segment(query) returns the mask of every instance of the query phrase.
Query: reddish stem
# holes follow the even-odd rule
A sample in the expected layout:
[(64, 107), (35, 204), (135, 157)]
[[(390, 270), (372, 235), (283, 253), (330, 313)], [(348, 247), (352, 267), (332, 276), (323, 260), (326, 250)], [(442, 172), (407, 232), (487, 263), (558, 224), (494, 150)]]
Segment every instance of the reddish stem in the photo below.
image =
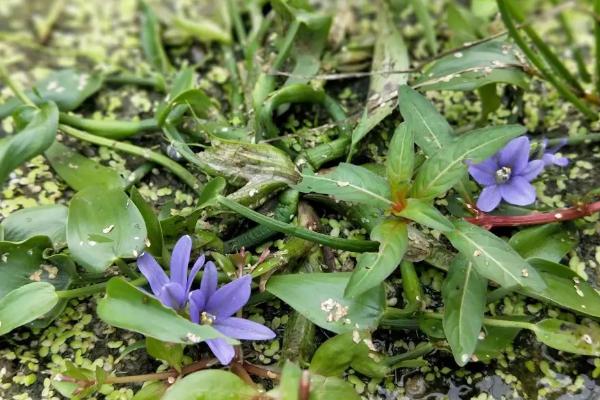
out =
[(560, 221), (568, 221), (588, 216), (600, 211), (600, 201), (587, 204), (580, 204), (576, 206), (567, 208), (557, 209), (551, 212), (535, 212), (527, 215), (507, 216), (489, 215), (482, 213), (474, 217), (465, 218), (466, 221), (476, 225), (482, 226), (488, 229), (495, 227), (509, 227), (529, 225), (537, 225)]

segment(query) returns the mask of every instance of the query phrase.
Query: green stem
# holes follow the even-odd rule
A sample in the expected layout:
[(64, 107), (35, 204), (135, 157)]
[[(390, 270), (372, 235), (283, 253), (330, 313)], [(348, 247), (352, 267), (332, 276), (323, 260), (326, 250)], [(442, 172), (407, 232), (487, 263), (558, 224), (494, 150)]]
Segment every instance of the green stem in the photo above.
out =
[(375, 251), (380, 247), (378, 242), (366, 240), (359, 240), (338, 238), (316, 232), (270, 218), (222, 196), (218, 196), (217, 201), (224, 206), (232, 210), (253, 221), (266, 226), (276, 231), (294, 236), (330, 247), (345, 250), (358, 252)]
[[(79, 288), (59, 291), (55, 291), (59, 299), (68, 299), (82, 297), (92, 295), (104, 291), (108, 282), (103, 282), (96, 284), (87, 286)], [(141, 277), (134, 280), (130, 281), (130, 283), (136, 286), (141, 286), (147, 282), (146, 278)]]
[[(555, 74), (547, 68), (544, 62), (527, 44), (519, 32), (513, 21), (510, 13), (506, 4), (506, 0), (497, 0), (498, 8), (501, 14), (504, 23), (510, 35), (518, 46), (532, 63), (540, 72), (543, 77), (551, 83), (564, 98), (570, 102), (590, 120), (596, 120), (599, 116), (591, 109), (566, 86), (563, 82), (556, 78)], [(600, 4), (600, 0), (596, 1)]]
[[(534, 331), (538, 329), (534, 324), (524, 321), (519, 321), (503, 319), (493, 318), (483, 318), (483, 324), (489, 326), (501, 327), (506, 328), (519, 328)], [(426, 318), (442, 320), (444, 315), (440, 313), (425, 312), (421, 314), (421, 318)]]
[(136, 121), (108, 120), (110, 119), (99, 120), (84, 118), (73, 114), (69, 114), (62, 112), (60, 114), (60, 122), (71, 126), (106, 138), (118, 140), (127, 138), (142, 132), (147, 131), (155, 130), (159, 129), (155, 119), (147, 119)]
[(51, 5), (50, 9), (47, 16), (37, 27), (37, 32), (38, 38), (40, 43), (45, 44), (48, 40), (50, 36), (51, 31), (61, 13), (64, 8), (66, 1), (64, 0), (55, 0)]
[(236, 118), (240, 120), (240, 124), (245, 124), (245, 116), (243, 108), (244, 106), (241, 88), (242, 86), (238, 72), (235, 58), (233, 50), (231, 46), (225, 45), (222, 47), (226, 64), (230, 74), (231, 91), (230, 95), (231, 99), (230, 99), (232, 114)]
[(549, 139), (547, 145), (550, 146), (561, 144), (566, 140), (566, 145), (575, 145), (584, 143), (588, 144), (589, 143), (600, 142), (600, 133), (587, 133), (589, 134), (572, 137)]
[(107, 147), (141, 157), (147, 160), (151, 161), (164, 167), (178, 177), (198, 194), (202, 194), (202, 186), (195, 176), (182, 166), (169, 158), (163, 155), (153, 151), (127, 143), (122, 142), (94, 135), (88, 133), (60, 123), (59, 129), (66, 134), (81, 140), (98, 145)]
[[(577, 67), (579, 75), (584, 82), (590, 82), (591, 78), (590, 74), (589, 74), (581, 47), (577, 45), (573, 31), (571, 25), (567, 19), (566, 15), (563, 13), (559, 13), (559, 21), (566, 37), (568, 46), (573, 49), (573, 53), (574, 57)], [(555, 4), (559, 2), (555, 0)]]
[(145, 87), (150, 87), (156, 90), (163, 92), (166, 90), (164, 79), (158, 74), (152, 77), (139, 77), (135, 75), (126, 73), (121, 73), (117, 75), (109, 75), (104, 78), (104, 82), (111, 84), (117, 84), (124, 85), (128, 84)]
[(242, 46), (245, 46), (247, 39), (246, 33), (241, 17), (237, 2), (236, 0), (226, 0), (227, 7), (231, 20), (232, 18), (234, 28), (239, 41)]
[(388, 357), (385, 362), (389, 365), (391, 369), (395, 369), (395, 365), (402, 362), (407, 360), (411, 360), (425, 355), (429, 353), (435, 349), (432, 343), (427, 342), (423, 342), (416, 346), (413, 350), (397, 355)]
[(145, 162), (138, 167), (127, 177), (126, 182), (125, 190), (128, 190), (139, 182), (146, 175), (151, 171), (155, 164), (151, 162)]
[(34, 108), (38, 108), (25, 94), (21, 87), (11, 78), (3, 63), (0, 63), (0, 81), (4, 82), (12, 91), (16, 97), (18, 97), (21, 101), (23, 103)]
[(137, 279), (139, 276), (131, 267), (131, 266), (121, 259), (117, 259), (116, 258), (115, 263), (118, 267), (121, 274), (126, 276), (133, 280)]

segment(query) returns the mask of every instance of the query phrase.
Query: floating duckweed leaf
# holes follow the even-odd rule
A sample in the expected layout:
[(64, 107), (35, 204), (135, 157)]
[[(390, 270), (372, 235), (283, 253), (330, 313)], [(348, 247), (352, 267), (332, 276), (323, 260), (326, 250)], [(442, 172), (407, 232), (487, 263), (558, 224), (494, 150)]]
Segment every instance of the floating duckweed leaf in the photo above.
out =
[(357, 329), (374, 329), (382, 315), (385, 295), (382, 285), (374, 287), (363, 294), (350, 299), (344, 297), (344, 290), (350, 278), (350, 273), (312, 273), (308, 274), (280, 275), (272, 277), (268, 282), (267, 290), (288, 304), (294, 309), (320, 327), (338, 333), (348, 332)]
[(3, 335), (18, 327), (34, 320), (42, 316), (53, 308), (58, 301), (54, 286), (45, 282), (33, 282), (15, 289), (4, 296), (0, 298), (0, 335)]
[[(165, 342), (185, 344), (193, 344), (209, 339), (224, 337), (211, 326), (196, 324), (177, 314), (173, 309), (165, 307), (159, 300), (121, 278), (112, 278), (108, 283), (105, 297), (99, 301), (97, 308), (97, 314), (105, 322), (116, 327), (130, 330)], [(238, 343), (227, 338), (231, 343)]]
[(69, 186), (78, 191), (90, 186), (96, 186), (120, 188), (124, 188), (124, 181), (120, 174), (114, 169), (106, 167), (95, 161), (78, 153), (78, 152), (58, 142), (54, 142), (44, 153), (50, 164), (60, 177), (65, 180)]
[(523, 64), (516, 54), (517, 48), (503, 39), (498, 39), (485, 42), (459, 52), (454, 52), (427, 65), (419, 79), (414, 83), (413, 87), (423, 90), (472, 90), (493, 83), (508, 83), (525, 88), (527, 87), (526, 74), (523, 70)]
[(102, 272), (118, 258), (136, 258), (144, 249), (147, 232), (143, 217), (135, 205), (121, 189), (91, 186), (77, 193), (70, 202), (67, 224), (67, 241), (72, 257), (89, 272)]

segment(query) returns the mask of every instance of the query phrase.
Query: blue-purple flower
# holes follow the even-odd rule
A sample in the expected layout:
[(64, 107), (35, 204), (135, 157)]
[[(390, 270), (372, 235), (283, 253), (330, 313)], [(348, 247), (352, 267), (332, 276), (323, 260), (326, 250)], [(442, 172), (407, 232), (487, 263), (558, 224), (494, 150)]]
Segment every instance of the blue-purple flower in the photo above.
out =
[[(245, 319), (232, 316), (246, 304), (250, 296), (252, 279), (250, 275), (246, 275), (217, 289), (218, 278), (216, 268), (213, 263), (207, 263), (204, 272), (201, 282), (200, 289), (192, 291), (190, 295), (190, 317), (193, 322), (211, 326), (226, 336), (236, 339), (257, 340), (267, 340), (275, 338), (275, 333), (268, 328), (258, 323)], [(206, 341), (211, 350), (223, 365), (229, 364), (235, 355), (234, 347), (222, 339), (211, 339)]]
[[(196, 275), (205, 263), (205, 259), (204, 255), (198, 258), (188, 276), (188, 267), (192, 245), (192, 240), (187, 234), (178, 240), (172, 252), (170, 266), (170, 277), (168, 277), (154, 258), (148, 253), (143, 253), (137, 260), (138, 267), (141, 272), (147, 279), (153, 293), (165, 306), (178, 310), (185, 309), (192, 284)], [(208, 262), (207, 266), (213, 263)]]
[(530, 144), (528, 137), (524, 136), (511, 140), (505, 147), (492, 157), (478, 164), (470, 164), (469, 173), (478, 183), (484, 187), (477, 201), (477, 206), (481, 211), (488, 212), (494, 210), (503, 199), (508, 203), (521, 206), (532, 204), (536, 198), (536, 191), (530, 182), (540, 174), (544, 167), (544, 160), (529, 160)]
[(560, 157), (555, 154), (562, 148), (562, 147), (566, 145), (567, 141), (566, 139), (562, 139), (559, 144), (551, 148), (546, 150), (548, 139), (544, 138), (541, 145), (541, 158), (544, 163), (546, 167), (553, 165), (564, 167), (568, 165), (569, 161), (566, 157)]

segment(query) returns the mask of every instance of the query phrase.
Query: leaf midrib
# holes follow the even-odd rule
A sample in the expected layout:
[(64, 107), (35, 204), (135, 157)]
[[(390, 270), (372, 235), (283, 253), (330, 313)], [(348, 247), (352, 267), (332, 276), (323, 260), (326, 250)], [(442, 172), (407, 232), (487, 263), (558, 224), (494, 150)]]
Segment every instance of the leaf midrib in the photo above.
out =
[[(339, 187), (343, 189), (345, 187), (350, 187), (354, 189), (377, 199), (391, 205), (393, 204), (391, 200), (381, 196), (375, 193), (356, 185), (351, 182), (347, 181), (335, 180), (324, 176), (314, 175), (303, 175), (303, 177), (307, 177), (310, 179), (315, 179), (335, 183)], [(345, 186), (339, 186), (338, 183), (343, 182)]]

